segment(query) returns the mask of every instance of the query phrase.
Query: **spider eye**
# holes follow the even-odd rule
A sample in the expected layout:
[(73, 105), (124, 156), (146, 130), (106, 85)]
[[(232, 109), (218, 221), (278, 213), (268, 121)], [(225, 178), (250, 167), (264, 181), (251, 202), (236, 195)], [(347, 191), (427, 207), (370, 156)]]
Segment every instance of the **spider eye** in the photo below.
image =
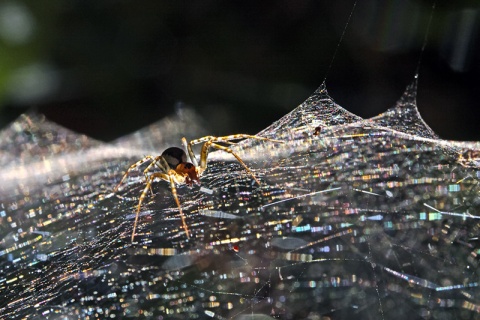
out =
[(184, 167), (189, 170), (195, 166), (191, 163), (186, 163), (185, 162)]
[(171, 147), (167, 149), (161, 154), (161, 155), (172, 169), (176, 168), (178, 164), (182, 163), (187, 161), (187, 156), (184, 150), (180, 148), (176, 147)]

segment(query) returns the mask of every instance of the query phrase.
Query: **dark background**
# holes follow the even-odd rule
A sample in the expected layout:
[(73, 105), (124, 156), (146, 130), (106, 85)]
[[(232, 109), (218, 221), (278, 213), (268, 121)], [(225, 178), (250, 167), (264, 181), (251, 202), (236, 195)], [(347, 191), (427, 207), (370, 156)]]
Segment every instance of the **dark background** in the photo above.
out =
[(30, 108), (34, 108), (65, 127), (107, 141), (131, 132), (173, 113), (179, 105), (192, 106), (206, 121), (205, 125), (212, 134), (256, 133), (300, 104), (326, 79), (330, 95), (344, 108), (362, 117), (372, 117), (393, 106), (419, 69), (418, 107), (423, 118), (442, 138), (460, 140), (480, 140), (479, 78), (480, 74), (480, 5), (478, 1), (437, 1), (431, 23), (427, 46), (422, 56), (421, 50), (432, 8), (432, 1), (380, 0), (359, 0), (338, 50), (337, 46), (355, 1), (286, 0), (282, 1), (162, 1), (114, 0), (43, 1), (9, 0), (0, 3), (0, 123), (2, 127)]

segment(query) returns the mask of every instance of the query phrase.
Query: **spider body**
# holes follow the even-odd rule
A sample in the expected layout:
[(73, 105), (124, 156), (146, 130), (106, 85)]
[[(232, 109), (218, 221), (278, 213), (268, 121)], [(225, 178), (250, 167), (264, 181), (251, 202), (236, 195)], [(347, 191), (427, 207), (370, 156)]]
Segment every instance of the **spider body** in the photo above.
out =
[[(151, 186), (155, 179), (160, 179), (169, 182), (173, 197), (177, 205), (182, 222), (182, 226), (189, 239), (190, 235), (177, 193), (176, 185), (186, 184), (191, 186), (194, 183), (200, 184), (199, 178), (206, 169), (209, 149), (212, 148), (232, 154), (259, 185), (259, 181), (238, 155), (230, 148), (221, 144), (233, 144), (235, 140), (250, 138), (260, 140), (264, 140), (276, 142), (283, 142), (276, 140), (252, 135), (242, 134), (237, 134), (222, 137), (206, 136), (189, 142), (183, 137), (182, 142), (188, 154), (180, 148), (176, 147), (171, 147), (167, 149), (159, 156), (153, 156), (149, 155), (131, 165), (126, 171), (121, 180), (114, 190), (116, 192), (131, 171), (144, 164), (150, 162), (143, 172), (146, 180), (145, 187), (141, 194), (138, 202), (131, 240), (133, 242), (141, 206), (149, 190), (153, 194)], [(192, 149), (192, 145), (203, 143), (200, 155), (200, 162), (198, 163)], [(153, 169), (160, 169), (154, 172)]]
[(191, 186), (195, 182), (200, 183), (199, 176), (204, 172), (200, 168), (189, 162), (187, 162), (187, 155), (183, 149), (176, 147), (170, 147), (164, 151), (161, 155), (171, 169), (172, 168), (176, 173), (175, 178), (175, 182), (179, 184), (184, 183)]

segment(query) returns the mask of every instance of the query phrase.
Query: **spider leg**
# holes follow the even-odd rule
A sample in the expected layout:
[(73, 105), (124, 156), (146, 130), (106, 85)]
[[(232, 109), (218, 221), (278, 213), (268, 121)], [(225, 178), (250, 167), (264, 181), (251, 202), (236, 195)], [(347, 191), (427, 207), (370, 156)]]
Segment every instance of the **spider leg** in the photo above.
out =
[(226, 136), (214, 138), (214, 142), (223, 142), (227, 143), (227, 141), (243, 139), (254, 139), (259, 140), (270, 141), (280, 143), (284, 143), (284, 141), (258, 136), (254, 135), (242, 134), (235, 134), (233, 135)]
[(147, 178), (147, 180), (145, 188), (141, 194), (138, 204), (135, 217), (134, 224), (132, 232), (131, 241), (133, 244), (137, 224), (140, 211), (141, 205), (145, 197), (148, 192), (148, 190), (151, 190), (151, 184), (154, 178), (155, 178), (153, 174)]
[(188, 155), (192, 164), (196, 167), (198, 167), (198, 163), (194, 153), (192, 149), (192, 145), (189, 143), (187, 141), (185, 137), (182, 138), (182, 143), (185, 149), (188, 153)]
[(171, 168), (170, 167), (164, 157), (160, 156), (160, 160), (157, 164), (160, 169), (164, 172), (166, 172), (168, 173)]
[[(284, 143), (284, 141), (277, 140), (259, 136), (246, 134), (236, 134), (232, 135), (224, 136), (220, 137), (210, 136), (206, 136), (193, 140), (189, 142), (184, 138), (182, 138), (182, 142), (184, 146), (187, 150), (189, 155), (192, 162), (196, 167), (200, 167), (201, 173), (206, 169), (207, 163), (206, 165), (208, 154), (209, 148), (213, 143), (218, 142), (229, 145), (234, 145), (237, 143), (233, 140), (249, 139), (247, 138), (259, 140), (270, 141), (280, 143)], [(198, 165), (197, 161), (192, 149), (192, 145), (203, 143), (200, 159), (200, 165)], [(226, 151), (233, 154), (239, 161), (248, 171), (253, 177), (253, 174), (244, 163), (230, 148), (222, 149), (223, 146), (216, 144), (215, 148)], [(257, 182), (259, 180), (255, 179)]]
[[(152, 161), (146, 168), (143, 172), (145, 177), (146, 181), (148, 181), (148, 174), (151, 168), (152, 167), (156, 165), (160, 167), (160, 169), (164, 172), (168, 172), (159, 164), (159, 160), (163, 157), (160, 156), (156, 156)], [(150, 190), (152, 197), (154, 194), (152, 188), (150, 186)]]
[(207, 151), (210, 147), (227, 152), (233, 155), (237, 160), (245, 169), (252, 177), (257, 183), (260, 186), (260, 182), (249, 168), (243, 161), (231, 148), (227, 147), (211, 142), (206, 142), (202, 148), (201, 161), (201, 163), (204, 163), (206, 169), (207, 164), (206, 160), (207, 156)]
[(191, 140), (189, 144), (192, 146), (197, 144), (213, 140), (217, 138), (218, 137), (212, 136), (205, 136), (200, 138), (192, 140)]
[(140, 196), (139, 201), (137, 207), (135, 219), (132, 233), (131, 240), (133, 242), (136, 230), (136, 228), (140, 211), (141, 207), (142, 204), (148, 192), (148, 190), (151, 190), (151, 185), (155, 178), (161, 178), (161, 179), (169, 181), (169, 176), (163, 173), (154, 173), (149, 176), (148, 176), (145, 188), (144, 189)]
[(181, 208), (180, 201), (179, 201), (175, 184), (174, 178), (176, 174), (173, 170), (170, 170), (168, 174), (157, 172), (153, 173), (148, 177), (146, 185), (142, 193), (141, 193), (137, 207), (135, 219), (132, 233), (131, 240), (133, 243), (134, 239), (137, 225), (140, 211), (141, 210), (141, 206), (149, 190), (151, 190), (151, 185), (155, 179), (155, 178), (159, 178), (170, 182), (171, 190), (176, 203), (179, 209), (180, 216), (182, 221), (182, 225), (185, 231), (188, 238), (190, 237), (188, 229), (186, 222), (185, 217)]
[(235, 135), (221, 136), (223, 137), (207, 136), (193, 140), (190, 141), (190, 145), (193, 145), (208, 141), (217, 142), (229, 143), (231, 144), (232, 143), (228, 141), (234, 140), (247, 139), (249, 139), (247, 138), (259, 140), (270, 141), (280, 143), (285, 143), (282, 141), (268, 138), (254, 135), (244, 134), (233, 134)]
[(126, 178), (131, 171), (135, 169), (139, 166), (148, 161), (151, 161), (156, 162), (155, 157), (149, 155), (147, 156), (146, 156), (142, 159), (131, 165), (127, 170), (123, 176), (121, 180), (114, 189), (114, 191), (115, 193)]
[(189, 238), (190, 238), (188, 227), (186, 223), (185, 217), (182, 210), (180, 202), (178, 198), (177, 191), (175, 184), (174, 178), (176, 174), (175, 171), (171, 170), (168, 175), (170, 183), (171, 191), (175, 200), (176, 203), (179, 209), (179, 213), (182, 221), (182, 225), (186, 233), (188, 239)]

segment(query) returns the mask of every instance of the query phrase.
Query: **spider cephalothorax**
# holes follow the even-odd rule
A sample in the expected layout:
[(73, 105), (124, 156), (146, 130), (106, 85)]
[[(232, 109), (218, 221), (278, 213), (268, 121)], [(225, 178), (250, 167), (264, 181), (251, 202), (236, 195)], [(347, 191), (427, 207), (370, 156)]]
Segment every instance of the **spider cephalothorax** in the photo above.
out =
[(181, 162), (183, 163), (178, 164), (175, 170), (177, 173), (182, 174), (186, 176), (185, 181), (186, 184), (191, 186), (194, 182), (200, 184), (200, 181), (197, 173), (196, 168), (192, 163), (185, 162)]
[[(140, 196), (136, 212), (136, 215), (131, 238), (133, 242), (141, 206), (145, 197), (148, 193), (148, 190), (152, 191), (151, 185), (155, 179), (161, 179), (169, 182), (174, 199), (178, 207), (180, 216), (182, 221), (182, 226), (187, 236), (190, 237), (189, 230), (177, 195), (176, 184), (182, 184), (193, 185), (193, 183), (200, 183), (199, 178), (206, 169), (209, 148), (225, 151), (233, 155), (258, 184), (260, 183), (251, 170), (246, 165), (240, 157), (230, 148), (218, 143), (234, 144), (234, 140), (250, 138), (260, 140), (264, 140), (276, 142), (282, 142), (276, 140), (252, 135), (242, 134), (221, 137), (207, 136), (188, 142), (185, 138), (181, 139), (188, 154), (180, 148), (176, 147), (171, 147), (167, 149), (159, 156), (146, 156), (129, 167), (115, 189), (115, 192), (125, 179), (130, 171), (147, 162), (151, 162), (144, 171), (146, 181), (146, 185)], [(198, 163), (192, 149), (192, 145), (203, 143), (200, 155), (200, 163)], [(161, 169), (158, 171), (153, 171), (154, 168)]]

